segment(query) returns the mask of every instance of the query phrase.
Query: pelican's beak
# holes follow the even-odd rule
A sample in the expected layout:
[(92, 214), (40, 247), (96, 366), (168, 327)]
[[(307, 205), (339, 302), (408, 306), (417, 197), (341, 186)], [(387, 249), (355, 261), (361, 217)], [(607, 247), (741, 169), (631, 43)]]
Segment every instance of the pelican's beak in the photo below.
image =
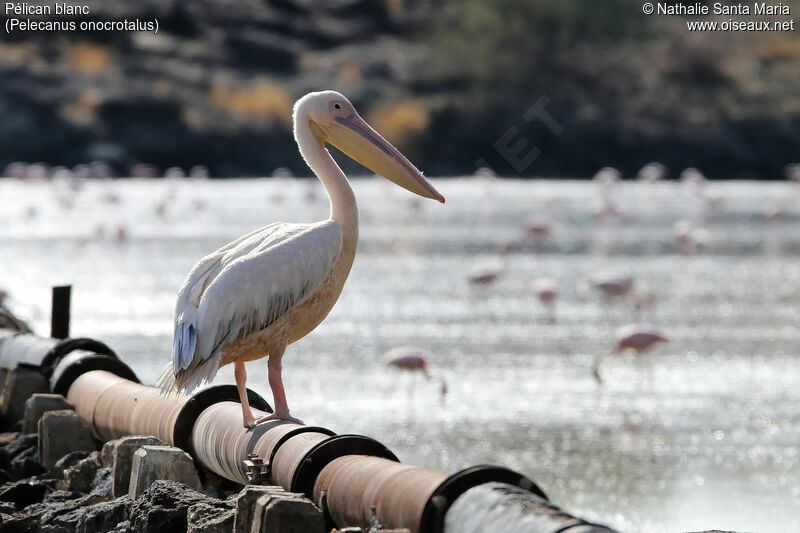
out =
[(385, 139), (364, 121), (356, 112), (347, 117), (336, 117), (334, 123), (324, 129), (324, 139), (350, 157), (379, 175), (412, 192), (421, 196), (437, 200), (443, 204), (446, 200), (410, 161)]

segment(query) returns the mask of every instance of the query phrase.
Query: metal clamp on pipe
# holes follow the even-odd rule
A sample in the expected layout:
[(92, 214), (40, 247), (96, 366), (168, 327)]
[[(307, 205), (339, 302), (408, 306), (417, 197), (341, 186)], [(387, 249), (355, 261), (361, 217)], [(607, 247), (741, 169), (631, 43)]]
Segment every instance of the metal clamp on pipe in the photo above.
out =
[[(179, 447), (188, 452), (192, 453), (192, 431), (196, 421), (203, 411), (214, 404), (222, 402), (239, 402), (238, 392), (235, 385), (228, 384), (209, 387), (194, 394), (186, 401), (178, 415), (174, 428), (172, 440), (175, 446)], [(266, 400), (254, 391), (247, 389), (248, 402), (254, 408), (265, 412), (272, 413), (273, 409)]]
[(51, 391), (56, 394), (60, 394), (66, 397), (72, 385), (81, 375), (94, 370), (101, 370), (109, 372), (134, 383), (139, 383), (137, 376), (128, 366), (114, 355), (113, 356), (82, 350), (75, 350), (62, 357), (53, 370), (50, 379)]
[[(263, 458), (269, 457), (264, 453), (265, 445), (259, 446), (265, 438), (269, 441), (269, 436), (277, 427), (297, 425), (281, 420), (271, 420), (258, 425), (253, 428), (244, 428), (242, 424), (242, 405), (236, 401), (222, 401), (208, 406), (200, 412), (191, 428), (190, 452), (207, 469), (227, 479), (243, 484), (248, 482), (247, 473), (244, 463), (251, 453)], [(259, 408), (253, 408), (253, 414), (257, 417), (269, 414)], [(267, 409), (271, 410), (270, 406), (264, 405)], [(251, 407), (255, 404), (251, 401)]]
[[(268, 478), (272, 484), (284, 486), (287, 490), (291, 490), (287, 485), (283, 485), (275, 476), (274, 465), (277, 452), (286, 442), (302, 434), (306, 435), (300, 439), (304, 442), (319, 442), (330, 436), (335, 436), (334, 432), (326, 428), (315, 426), (308, 426), (291, 423), (285, 423), (266, 433), (255, 442), (254, 450), (260, 452), (260, 456), (266, 459)], [(287, 452), (283, 457), (289, 457), (290, 453)], [(299, 441), (295, 441), (296, 446)]]
[(273, 482), (281, 485), (291, 492), (302, 493), (312, 499), (314, 495), (314, 485), (322, 469), (333, 460), (340, 457), (351, 455), (380, 457), (394, 462), (399, 462), (399, 458), (384, 445), (378, 441), (369, 437), (350, 434), (352, 435), (337, 435), (320, 439), (315, 436), (305, 439), (296, 438), (290, 440), (276, 453), (271, 469)]
[(533, 493), (509, 484), (491, 482), (476, 486), (466, 491), (457, 499), (446, 513), (445, 533), (493, 533), (497, 531), (531, 532), (544, 533), (616, 533), (607, 526), (586, 521), (572, 515)]
[(427, 503), (423, 512), (420, 523), (420, 531), (440, 533), (444, 531), (445, 517), (450, 506), (463, 494), (474, 487), (491, 482), (499, 482), (514, 486), (531, 493), (547, 502), (548, 498), (541, 488), (528, 478), (507, 468), (489, 465), (480, 465), (467, 468), (456, 473), (447, 478), (434, 490)]

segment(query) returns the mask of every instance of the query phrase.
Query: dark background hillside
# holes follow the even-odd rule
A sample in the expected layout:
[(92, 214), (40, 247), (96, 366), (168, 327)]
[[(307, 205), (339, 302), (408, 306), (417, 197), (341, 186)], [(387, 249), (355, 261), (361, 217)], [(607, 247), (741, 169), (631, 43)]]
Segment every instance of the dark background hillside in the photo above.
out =
[[(780, 178), (785, 165), (800, 160), (800, 32), (689, 32), (682, 17), (644, 16), (638, 1), (526, 0), (337, 0), (321, 2), (306, 0), (137, 0), (127, 1), (85, 1), (93, 14), (71, 20), (159, 19), (160, 32), (16, 32), (0, 36), (0, 169), (15, 160), (70, 166), (94, 160), (108, 161), (123, 176), (135, 163), (150, 163), (158, 167), (206, 165), (213, 176), (268, 175), (281, 166), (307, 175), (290, 134), (291, 103), (307, 91), (330, 88), (344, 92), (370, 121), (431, 175), (466, 174), (484, 164), (505, 175), (589, 176), (602, 166), (614, 165), (630, 176), (648, 161), (660, 161), (676, 172), (693, 165), (715, 178)], [(514, 164), (501, 148), (523, 140), (539, 157)], [(538, 102), (552, 120), (531, 117), (530, 108)]]

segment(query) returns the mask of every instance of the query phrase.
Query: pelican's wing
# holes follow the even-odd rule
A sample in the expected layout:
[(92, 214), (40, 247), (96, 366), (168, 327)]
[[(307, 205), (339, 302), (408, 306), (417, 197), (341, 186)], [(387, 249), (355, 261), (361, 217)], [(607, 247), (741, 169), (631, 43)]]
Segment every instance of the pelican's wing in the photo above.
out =
[(342, 248), (342, 234), (339, 225), (331, 220), (310, 225), (278, 224), (265, 227), (229, 245), (201, 261), (193, 271), (194, 285), (190, 288), (185, 286), (189, 313), (176, 314), (176, 334), (173, 370), (177, 372), (206, 362), (223, 347), (254, 332), (264, 329), (318, 288), (333, 265)]

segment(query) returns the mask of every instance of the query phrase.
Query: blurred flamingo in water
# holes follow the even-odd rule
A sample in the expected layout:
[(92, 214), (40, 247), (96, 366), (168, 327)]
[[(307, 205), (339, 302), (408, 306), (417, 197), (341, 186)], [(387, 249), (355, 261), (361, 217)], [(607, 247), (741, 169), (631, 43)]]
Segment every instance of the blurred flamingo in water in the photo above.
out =
[(595, 362), (593, 368), (593, 374), (599, 383), (602, 383), (602, 379), (599, 373), (599, 369), (602, 362), (609, 357), (617, 355), (629, 349), (634, 351), (638, 357), (647, 352), (655, 344), (659, 342), (666, 342), (670, 340), (662, 330), (650, 324), (630, 324), (621, 327), (616, 331), (614, 348), (611, 351), (598, 357)]
[(800, 183), (800, 163), (795, 163), (787, 166), (785, 171), (787, 179), (796, 183)]
[(603, 296), (606, 302), (610, 302), (612, 299), (625, 297), (632, 292), (634, 284), (634, 277), (629, 274), (616, 271), (606, 271), (598, 274), (592, 278), (592, 284)]
[(556, 281), (550, 278), (539, 278), (533, 281), (534, 292), (539, 300), (546, 309), (548, 313), (549, 322), (556, 323), (555, 310), (555, 306), (558, 295), (558, 286)]
[(637, 178), (640, 181), (653, 182), (663, 180), (667, 174), (667, 169), (663, 164), (656, 162), (652, 162), (645, 165), (638, 173)]
[[(428, 381), (433, 378), (428, 369), (427, 353), (420, 348), (407, 346), (392, 349), (384, 354), (384, 359), (388, 365), (404, 371), (417, 372), (421, 373)], [(440, 384), (440, 392), (443, 398), (447, 394), (448, 388), (445, 381), (440, 377), (436, 377)]]
[(474, 269), (468, 274), (467, 281), (473, 285), (481, 285), (486, 286), (492, 284), (502, 277), (507, 270), (509, 261), (508, 256), (509, 252), (518, 246), (518, 241), (506, 241), (500, 244), (501, 264), (493, 266), (478, 267)]

